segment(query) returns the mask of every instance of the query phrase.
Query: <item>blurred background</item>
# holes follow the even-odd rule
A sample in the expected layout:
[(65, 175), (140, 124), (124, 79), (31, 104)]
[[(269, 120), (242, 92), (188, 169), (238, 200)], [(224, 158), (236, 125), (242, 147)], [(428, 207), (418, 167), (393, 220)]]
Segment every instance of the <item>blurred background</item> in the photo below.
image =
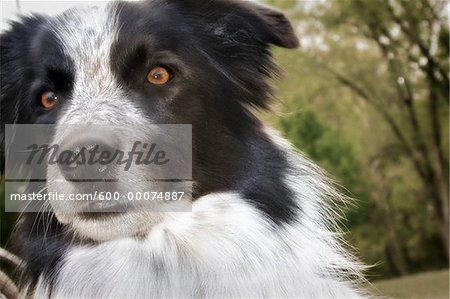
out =
[[(293, 144), (330, 173), (345, 193), (357, 201), (346, 210), (347, 221), (343, 224), (348, 242), (356, 248), (363, 262), (372, 266), (368, 272), (368, 278), (380, 292), (391, 297), (418, 298), (449, 298), (449, 10), (449, 1), (425, 0), (331, 0), (327, 1), (263, 0), (259, 1), (282, 9), (292, 21), (300, 39), (301, 47), (297, 50), (274, 49), (274, 56), (283, 71), (282, 77), (274, 82), (279, 100), (274, 105), (274, 114), (262, 113), (262, 118), (281, 131)], [(6, 28), (5, 18), (14, 18), (14, 13), (19, 9), (26, 14), (29, 10), (52, 13), (74, 5), (74, 2), (2, 1), (2, 29)], [(1, 221), (1, 246), (5, 245), (17, 215), (2, 212)]]

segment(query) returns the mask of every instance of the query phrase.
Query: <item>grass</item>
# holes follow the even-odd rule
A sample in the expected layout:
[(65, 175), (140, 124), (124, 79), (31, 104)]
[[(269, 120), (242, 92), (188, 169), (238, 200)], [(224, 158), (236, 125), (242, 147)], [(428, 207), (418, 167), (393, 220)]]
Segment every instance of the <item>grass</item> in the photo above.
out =
[(449, 269), (445, 270), (422, 273), (389, 280), (382, 280), (373, 282), (374, 287), (372, 291), (374, 295), (378, 295), (382, 297), (393, 298), (440, 298), (449, 299)]

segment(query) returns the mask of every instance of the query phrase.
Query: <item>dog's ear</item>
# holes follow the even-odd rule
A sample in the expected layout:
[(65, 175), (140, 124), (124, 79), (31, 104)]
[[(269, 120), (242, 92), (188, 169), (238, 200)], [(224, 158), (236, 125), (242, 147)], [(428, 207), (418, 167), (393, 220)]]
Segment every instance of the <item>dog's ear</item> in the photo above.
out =
[[(298, 46), (298, 40), (290, 23), (282, 12), (245, 0), (171, 0), (173, 4), (177, 3), (188, 24), (202, 47), (201, 51), (207, 53), (214, 62), (212, 65), (232, 83), (228, 89), (228, 93), (236, 91), (236, 97), (240, 102), (257, 108), (268, 109), (272, 98), (272, 87), (268, 80), (278, 73), (278, 69), (273, 62), (269, 49), (270, 44), (287, 48), (294, 48)], [(160, 3), (170, 3), (166, 0), (160, 0)], [(228, 101), (225, 105), (230, 105)]]
[(252, 25), (256, 33), (261, 40), (281, 47), (290, 48), (295, 48), (299, 46), (299, 42), (290, 22), (283, 13), (275, 9), (254, 3), (249, 1), (240, 5), (244, 10), (248, 10), (248, 13), (255, 16), (249, 16), (248, 20), (253, 22)]
[(193, 11), (200, 15), (204, 19), (209, 20), (208, 28), (213, 30), (216, 34), (230, 37), (237, 42), (243, 42), (238, 38), (241, 38), (245, 44), (250, 38), (262, 44), (271, 44), (282, 47), (289, 48), (298, 48), (299, 42), (290, 22), (283, 13), (275, 9), (246, 0), (237, 1), (235, 0), (174, 0), (181, 2), (185, 5), (189, 5)]

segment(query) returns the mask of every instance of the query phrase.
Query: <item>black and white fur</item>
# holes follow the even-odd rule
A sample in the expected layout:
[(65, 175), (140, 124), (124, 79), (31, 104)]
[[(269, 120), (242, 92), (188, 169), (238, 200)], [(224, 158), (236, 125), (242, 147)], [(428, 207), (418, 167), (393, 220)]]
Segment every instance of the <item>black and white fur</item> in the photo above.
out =
[[(267, 109), (271, 96), (270, 79), (276, 71), (269, 50), (270, 45), (295, 48), (298, 42), (288, 21), (280, 12), (250, 2), (229, 0), (151, 0), (140, 2), (116, 2), (101, 8), (75, 8), (55, 17), (36, 15), (24, 17), (1, 35), (1, 109), (2, 135), (5, 123), (50, 124), (95, 124), (136, 127), (159, 123), (192, 124), (194, 198), (192, 213), (131, 213), (99, 219), (81, 217), (75, 213), (42, 215), (34, 213), (22, 215), (14, 242), (16, 252), (26, 261), (26, 272), (22, 277), (23, 293), (39, 298), (155, 298), (178, 297), (325, 297), (346, 298), (363, 296), (353, 278), (361, 278), (360, 266), (342, 247), (335, 226), (335, 202), (342, 199), (318, 168), (292, 149), (290, 145), (261, 123), (252, 112), (256, 108)], [(146, 73), (154, 65), (165, 65), (173, 71), (174, 77), (166, 86), (152, 86), (145, 82)], [(46, 111), (37, 104), (40, 93), (47, 89), (55, 90), (61, 102), (57, 109)], [(48, 182), (63, 178), (56, 168), (48, 167)], [(55, 137), (70, 138), (70, 132), (56, 130)], [(71, 182), (67, 182), (64, 192), (74, 192)]]

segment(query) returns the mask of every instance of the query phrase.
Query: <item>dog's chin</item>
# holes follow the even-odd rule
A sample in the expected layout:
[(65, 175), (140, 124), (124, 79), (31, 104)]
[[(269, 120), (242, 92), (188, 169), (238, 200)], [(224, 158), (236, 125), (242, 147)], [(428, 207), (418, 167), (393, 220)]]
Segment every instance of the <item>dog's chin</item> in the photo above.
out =
[(77, 235), (83, 239), (87, 239), (100, 242), (117, 239), (130, 238), (144, 238), (150, 231), (153, 226), (160, 222), (162, 218), (160, 213), (142, 212), (124, 212), (122, 213), (55, 213), (58, 221), (69, 226)]

